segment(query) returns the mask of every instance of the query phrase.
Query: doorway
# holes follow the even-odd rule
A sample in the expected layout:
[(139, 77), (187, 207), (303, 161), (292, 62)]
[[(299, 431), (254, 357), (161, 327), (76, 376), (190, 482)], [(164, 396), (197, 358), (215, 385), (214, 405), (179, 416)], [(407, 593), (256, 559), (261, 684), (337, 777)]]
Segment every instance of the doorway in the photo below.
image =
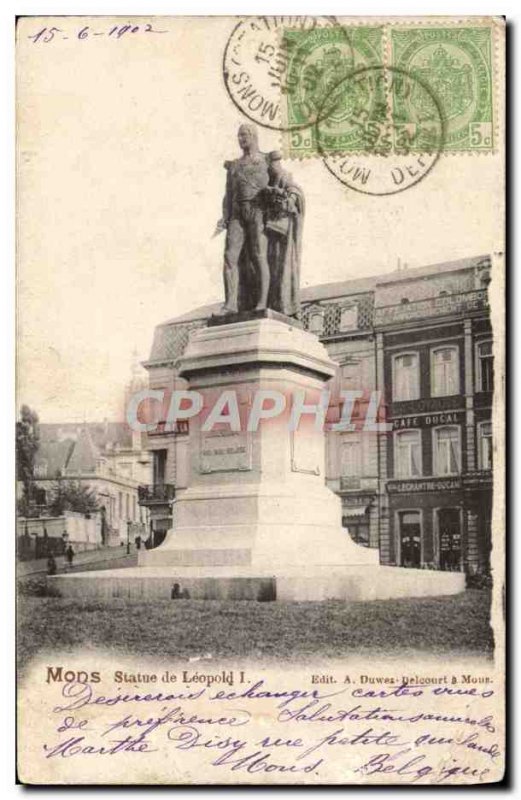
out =
[(416, 568), (421, 566), (421, 516), (420, 511), (404, 511), (398, 513), (399, 525), (400, 547), (400, 565), (406, 567)]
[(462, 546), (461, 527), (461, 514), (459, 508), (446, 508), (437, 510), (438, 522), (439, 550), (439, 569), (446, 570), (452, 571), (461, 569)]

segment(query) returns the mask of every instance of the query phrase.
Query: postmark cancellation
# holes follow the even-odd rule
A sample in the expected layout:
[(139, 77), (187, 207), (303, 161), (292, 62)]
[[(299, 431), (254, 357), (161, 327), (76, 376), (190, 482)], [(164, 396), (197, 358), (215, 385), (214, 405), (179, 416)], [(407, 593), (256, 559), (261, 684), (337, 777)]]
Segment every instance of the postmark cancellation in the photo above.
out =
[(281, 103), (285, 114), (282, 138), (285, 155), (290, 158), (321, 157), (336, 154), (392, 155), (407, 152), (428, 153), (438, 149), (444, 153), (493, 152), (496, 145), (495, 118), (497, 113), (495, 51), (498, 25), (495, 19), (472, 24), (400, 25), (398, 18), (396, 23), (367, 26), (339, 25), (318, 30), (285, 30), (283, 39), (288, 56), (287, 78)]

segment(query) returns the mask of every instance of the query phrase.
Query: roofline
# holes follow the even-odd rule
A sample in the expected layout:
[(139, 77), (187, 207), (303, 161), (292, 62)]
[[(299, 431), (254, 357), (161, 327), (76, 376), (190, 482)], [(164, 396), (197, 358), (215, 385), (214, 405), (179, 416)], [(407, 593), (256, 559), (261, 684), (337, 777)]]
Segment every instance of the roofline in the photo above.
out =
[[(347, 295), (352, 296), (373, 292), (380, 286), (388, 286), (416, 278), (426, 277), (432, 272), (458, 272), (477, 266), (479, 262), (490, 258), (490, 254), (482, 254), (452, 261), (435, 263), (417, 267), (377, 274), (366, 278), (350, 278), (344, 281), (338, 281), (301, 288), (301, 293), (307, 295), (322, 288), (326, 293), (319, 298), (307, 297), (304, 302), (319, 302), (336, 299)], [(187, 312), (158, 324), (156, 328), (206, 321), (212, 311), (216, 310), (221, 306), (222, 302), (215, 302), (206, 304), (197, 308), (192, 312)], [(349, 292), (349, 283), (358, 285), (354, 291)], [(143, 366), (150, 366), (151, 362), (141, 362)], [(367, 281), (367, 288), (362, 288), (364, 281)], [(331, 288), (331, 293), (327, 295), (327, 287)]]

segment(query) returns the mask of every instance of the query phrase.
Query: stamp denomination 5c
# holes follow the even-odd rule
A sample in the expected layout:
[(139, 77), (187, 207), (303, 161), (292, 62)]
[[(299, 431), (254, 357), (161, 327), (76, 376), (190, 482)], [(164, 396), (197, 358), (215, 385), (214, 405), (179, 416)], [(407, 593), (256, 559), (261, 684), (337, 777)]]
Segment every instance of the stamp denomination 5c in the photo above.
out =
[[(432, 151), (431, 128), (428, 123), (432, 115), (432, 97), (440, 110), (444, 127), (443, 152), (493, 151), (494, 145), (494, 121), (493, 26), (457, 26), (399, 27), (392, 25), (350, 27), (338, 26), (313, 30), (284, 30), (284, 40), (289, 59), (287, 69), (287, 90), (282, 101), (282, 110), (287, 116), (283, 148), (288, 158), (321, 155), (325, 148), (329, 154), (372, 153), (370, 132), (386, 113), (393, 123), (392, 138), (402, 150), (405, 137), (412, 152)], [(363, 70), (374, 67), (384, 68), (379, 81), (389, 83), (390, 72), (394, 86), (385, 110), (382, 91), (367, 91), (367, 80), (359, 80)], [(318, 148), (314, 128), (318, 121), (329, 129)], [(363, 115), (353, 119), (353, 107), (365, 103)], [(327, 105), (326, 98), (335, 96), (334, 111)], [(399, 73), (404, 77), (400, 86)], [(402, 91), (406, 82), (409, 90)]]
[[(313, 126), (322, 120), (328, 129), (328, 148), (332, 151), (352, 152), (366, 149), (360, 126), (346, 121), (352, 116), (353, 105), (363, 100), (368, 117), (378, 117), (384, 102), (384, 94), (380, 84), (374, 93), (362, 82), (351, 83), (347, 77), (366, 68), (382, 65), (384, 57), (383, 36), (383, 26), (353, 27), (338, 26), (309, 31), (303, 30), (285, 30), (284, 35), (285, 49), (290, 54), (287, 75), (288, 90), (282, 107), (287, 112), (286, 137), (286, 150), (289, 157), (300, 157), (317, 154), (316, 132)], [(334, 108), (329, 103), (334, 97)]]
[[(493, 120), (492, 29), (483, 27), (437, 27), (390, 29), (391, 65), (402, 70), (421, 80), (437, 97), (445, 123), (444, 151), (465, 151), (490, 150), (494, 147)], [(413, 125), (423, 112), (422, 96), (414, 91), (408, 96), (395, 97), (395, 113)]]

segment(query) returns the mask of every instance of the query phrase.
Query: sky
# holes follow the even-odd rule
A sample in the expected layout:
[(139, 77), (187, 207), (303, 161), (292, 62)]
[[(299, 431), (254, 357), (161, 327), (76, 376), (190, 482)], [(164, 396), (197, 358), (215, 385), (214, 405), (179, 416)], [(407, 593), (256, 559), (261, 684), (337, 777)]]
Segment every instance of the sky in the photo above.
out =
[[(24, 19), (18, 29), (18, 157), (17, 220), (18, 404), (29, 403), (45, 422), (120, 419), (123, 387), (129, 379), (134, 350), (143, 361), (149, 354), (155, 325), (205, 303), (221, 300), (223, 236), (211, 238), (221, 211), (225, 177), (223, 162), (239, 155), (235, 132), (244, 119), (226, 92), (222, 74), (222, 54), (235, 21), (230, 18), (154, 20), (165, 33), (152, 37), (114, 40), (90, 35), (80, 40), (76, 34), (90, 21), (71, 17), (58, 20), (64, 36), (47, 43), (35, 42), (28, 37), (57, 21)], [(497, 156), (483, 154), (443, 155), (426, 178), (403, 193), (384, 197), (366, 196), (344, 187), (325, 169), (319, 158), (287, 161), (285, 165), (306, 194), (302, 273), (302, 286), (396, 270), (398, 259), (412, 267), (493, 252), (503, 237), (497, 226), (500, 193)], [(260, 128), (259, 141), (263, 151), (281, 148), (280, 134)]]

